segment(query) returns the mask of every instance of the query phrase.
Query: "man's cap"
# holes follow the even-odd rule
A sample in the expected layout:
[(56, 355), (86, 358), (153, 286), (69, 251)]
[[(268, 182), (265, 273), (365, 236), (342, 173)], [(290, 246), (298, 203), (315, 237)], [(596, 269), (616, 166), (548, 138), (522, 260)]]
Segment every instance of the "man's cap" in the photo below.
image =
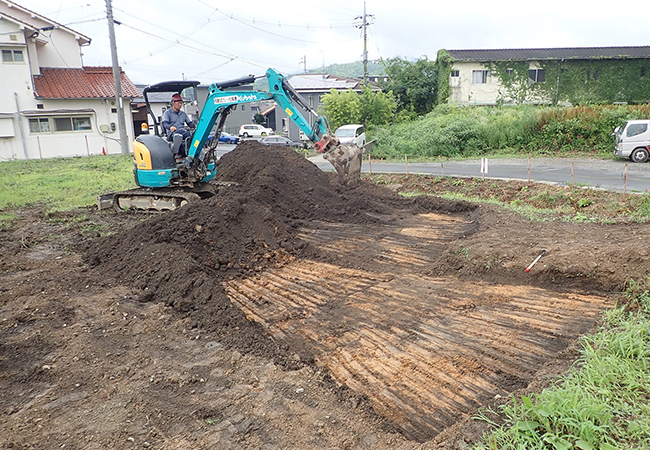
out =
[(182, 102), (182, 98), (181, 95), (177, 93), (177, 94), (172, 95), (171, 100), (172, 102), (177, 100), (181, 100)]

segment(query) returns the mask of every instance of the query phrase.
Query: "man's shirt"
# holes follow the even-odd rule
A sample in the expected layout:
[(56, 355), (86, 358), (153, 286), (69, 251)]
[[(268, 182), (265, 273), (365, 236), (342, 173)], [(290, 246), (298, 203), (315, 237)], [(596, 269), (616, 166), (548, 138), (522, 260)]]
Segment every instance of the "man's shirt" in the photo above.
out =
[(181, 110), (177, 113), (171, 108), (166, 110), (163, 115), (162, 124), (167, 134), (170, 134), (170, 128), (174, 125), (177, 129), (177, 131), (183, 131), (186, 123), (191, 127), (195, 126), (194, 125), (190, 118), (185, 112)]

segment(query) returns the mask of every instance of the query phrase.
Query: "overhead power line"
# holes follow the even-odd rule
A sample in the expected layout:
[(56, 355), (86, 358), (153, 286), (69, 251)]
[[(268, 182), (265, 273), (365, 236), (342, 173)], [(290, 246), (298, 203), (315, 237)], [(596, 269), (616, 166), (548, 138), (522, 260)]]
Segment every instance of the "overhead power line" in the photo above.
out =
[(316, 25), (307, 23), (297, 24), (293, 24), (280, 21), (274, 22), (270, 22), (263, 20), (259, 20), (254, 17), (244, 17), (240, 16), (236, 17), (233, 13), (229, 13), (218, 9), (202, 0), (196, 0), (200, 3), (230, 19), (237, 21), (246, 25), (251, 24), (255, 24), (273, 26), (284, 28), (313, 29), (333, 29), (338, 28), (343, 29), (352, 27), (348, 19), (343, 19), (341, 24)]

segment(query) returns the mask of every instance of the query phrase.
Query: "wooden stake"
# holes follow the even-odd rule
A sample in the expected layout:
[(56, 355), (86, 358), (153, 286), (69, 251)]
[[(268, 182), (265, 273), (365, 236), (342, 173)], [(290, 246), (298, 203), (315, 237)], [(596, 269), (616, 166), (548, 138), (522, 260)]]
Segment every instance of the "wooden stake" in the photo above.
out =
[(528, 183), (530, 183), (531, 173), (531, 159), (529, 156), (528, 161)]
[(444, 164), (442, 155), (440, 155), (441, 167), (442, 178), (443, 176), (444, 178)]
[(369, 170), (370, 175), (372, 175), (371, 157), (371, 156), (372, 155), (368, 154), (368, 158)]
[(626, 193), (626, 189), (627, 175), (628, 165), (626, 162), (625, 166), (624, 177), (624, 193)]
[(405, 156), (405, 161), (406, 171), (406, 175), (409, 175), (408, 164), (408, 159), (406, 154)]
[(571, 168), (571, 187), (574, 188), (574, 164), (572, 161)]
[(40, 136), (37, 136), (37, 140), (39, 152), (40, 159), (43, 159), (41, 144), (40, 140)]

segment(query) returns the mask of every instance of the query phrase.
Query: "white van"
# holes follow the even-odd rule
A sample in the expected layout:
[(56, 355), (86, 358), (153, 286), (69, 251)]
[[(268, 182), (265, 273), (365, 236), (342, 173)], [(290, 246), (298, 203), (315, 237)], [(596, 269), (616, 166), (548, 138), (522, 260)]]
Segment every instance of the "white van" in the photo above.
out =
[(634, 162), (642, 163), (648, 161), (650, 154), (650, 120), (630, 120), (622, 127), (617, 127), (613, 134), (616, 139), (614, 154), (616, 156), (626, 157), (630, 159)]
[(340, 127), (335, 131), (335, 135), (338, 139), (341, 144), (355, 143), (358, 147), (363, 148), (366, 143), (366, 137), (365, 130), (363, 125), (353, 124), (345, 125)]

